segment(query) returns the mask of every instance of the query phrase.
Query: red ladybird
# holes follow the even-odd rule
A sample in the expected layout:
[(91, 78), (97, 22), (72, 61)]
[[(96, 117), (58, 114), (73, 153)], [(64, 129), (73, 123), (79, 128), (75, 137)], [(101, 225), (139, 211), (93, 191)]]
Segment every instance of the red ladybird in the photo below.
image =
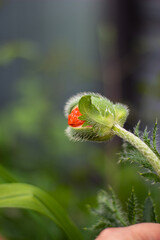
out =
[(70, 114), (68, 116), (68, 124), (73, 127), (78, 127), (82, 125), (84, 124), (82, 123), (86, 122), (79, 119), (77, 118), (82, 115), (80, 112), (78, 107), (77, 107), (75, 108), (74, 108)]

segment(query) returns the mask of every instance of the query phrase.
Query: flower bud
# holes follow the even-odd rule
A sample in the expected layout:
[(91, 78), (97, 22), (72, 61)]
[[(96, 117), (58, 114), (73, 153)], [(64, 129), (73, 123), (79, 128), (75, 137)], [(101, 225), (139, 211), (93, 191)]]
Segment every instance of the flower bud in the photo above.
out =
[(67, 136), (72, 140), (77, 141), (87, 141), (85, 140), (94, 141), (105, 141), (110, 139), (114, 135), (114, 131), (112, 129), (115, 124), (119, 124), (122, 128), (124, 124), (128, 115), (128, 110), (126, 106), (121, 104), (114, 104), (106, 98), (99, 94), (93, 93), (82, 93), (76, 95), (69, 99), (65, 106), (65, 115), (68, 119), (68, 123), (69, 125), (66, 131)]

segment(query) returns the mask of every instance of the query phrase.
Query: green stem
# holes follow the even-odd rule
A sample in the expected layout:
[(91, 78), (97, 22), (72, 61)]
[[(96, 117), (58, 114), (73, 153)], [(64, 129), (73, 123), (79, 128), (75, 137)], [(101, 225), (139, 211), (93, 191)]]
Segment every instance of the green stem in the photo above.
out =
[(116, 135), (120, 137), (131, 144), (132, 145), (140, 151), (148, 160), (153, 167), (154, 169), (157, 173), (160, 178), (160, 161), (158, 157), (155, 154), (142, 140), (130, 132), (121, 127), (117, 124), (115, 124), (112, 129)]

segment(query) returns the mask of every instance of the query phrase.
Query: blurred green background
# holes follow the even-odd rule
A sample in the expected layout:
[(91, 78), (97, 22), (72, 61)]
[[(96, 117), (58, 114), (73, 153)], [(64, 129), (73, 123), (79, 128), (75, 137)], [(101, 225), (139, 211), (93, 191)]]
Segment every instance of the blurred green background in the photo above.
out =
[[(7, 168), (21, 181), (36, 185), (51, 193), (63, 206), (83, 233), (86, 239), (92, 239), (91, 233), (83, 229), (92, 225), (96, 219), (89, 213), (87, 205), (96, 206), (96, 195), (100, 189), (107, 189), (108, 184), (112, 186), (123, 203), (127, 200), (133, 185), (140, 201), (142, 204), (149, 188), (157, 202), (160, 196), (160, 192), (141, 180), (135, 168), (124, 164), (118, 165), (118, 158), (117, 154), (120, 150), (121, 141), (117, 138), (105, 144), (81, 143), (70, 142), (63, 132), (67, 126), (67, 121), (64, 117), (63, 111), (64, 105), (67, 99), (78, 92), (89, 91), (99, 92), (114, 101), (118, 101), (127, 104), (130, 109), (130, 115), (125, 128), (132, 129), (140, 118), (142, 130), (147, 125), (152, 128), (156, 118), (160, 117), (160, 47), (160, 17), (158, 13), (160, 9), (160, 3), (156, 1), (124, 1), (84, 0), (80, 1), (70, 0), (32, 0), (0, 0), (0, 27), (1, 31), (0, 38), (0, 164)], [(26, 240), (30, 239), (39, 240), (55, 239), (60, 240), (67, 238), (62, 231), (49, 220), (37, 214), (15, 209), (0, 210), (0, 233), (6, 240)]]

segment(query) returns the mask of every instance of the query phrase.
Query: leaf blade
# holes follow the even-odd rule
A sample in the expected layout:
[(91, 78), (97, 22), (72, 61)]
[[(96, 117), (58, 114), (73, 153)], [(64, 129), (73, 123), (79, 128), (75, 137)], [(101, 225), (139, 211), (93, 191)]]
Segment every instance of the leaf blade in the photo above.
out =
[(141, 217), (141, 212), (142, 212), (140, 207), (139, 207), (136, 195), (133, 187), (132, 186), (132, 190), (129, 198), (127, 204), (127, 208), (128, 220), (130, 225), (138, 223)]
[(155, 209), (153, 203), (152, 198), (151, 200), (150, 194), (146, 199), (144, 204), (143, 217), (143, 222), (151, 222), (155, 223), (157, 222), (156, 217)]
[(34, 186), (28, 184), (18, 183), (12, 183), (10, 184), (1, 184), (0, 187), (0, 208), (13, 207), (33, 210), (42, 214), (48, 217), (58, 225), (65, 232), (69, 239), (73, 239), (82, 240), (83, 238), (80, 232), (73, 223), (68, 216), (61, 206), (47, 193), (44, 191)]
[(151, 182), (156, 183), (160, 182), (160, 177), (155, 173), (150, 172), (146, 172), (144, 173), (140, 173), (140, 175), (148, 180), (153, 181)]

